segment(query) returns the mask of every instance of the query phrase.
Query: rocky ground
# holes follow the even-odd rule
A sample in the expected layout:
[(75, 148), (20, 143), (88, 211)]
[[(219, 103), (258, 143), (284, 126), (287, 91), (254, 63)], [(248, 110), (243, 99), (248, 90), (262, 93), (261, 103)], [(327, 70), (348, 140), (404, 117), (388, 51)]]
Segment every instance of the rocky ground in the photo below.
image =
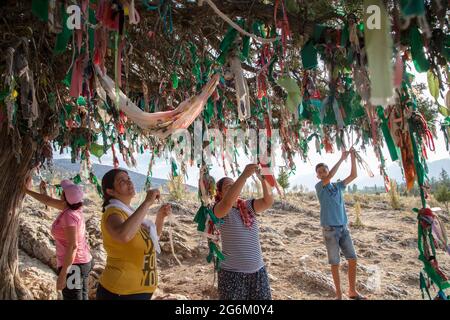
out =
[[(289, 200), (276, 201), (272, 209), (266, 211), (259, 217), (261, 244), (270, 279), (273, 299), (333, 299), (333, 285), (319, 223), (319, 207), (315, 195), (290, 196)], [(402, 210), (393, 210), (384, 196), (360, 199), (362, 211), (361, 217), (362, 225), (355, 225), (354, 199), (347, 198), (347, 205), (351, 231), (359, 258), (358, 275), (358, 289), (370, 299), (422, 299), (419, 287), (419, 274), (421, 264), (417, 257), (417, 227), (415, 214), (410, 210), (416, 200), (403, 200), (406, 204)], [(162, 254), (158, 257), (159, 287), (153, 299), (218, 299), (213, 267), (206, 262), (207, 250), (206, 242), (197, 232), (193, 219), (199, 204), (191, 201), (173, 202), (174, 221), (172, 226), (175, 252), (183, 265), (179, 266), (172, 254), (168, 238), (169, 224), (165, 227), (161, 240)], [(55, 246), (50, 234), (50, 227), (57, 214), (56, 210), (45, 210), (44, 206), (27, 197), (24, 202), (21, 215), (19, 260), (21, 277), (32, 292), (35, 299), (58, 299), (55, 289), (56, 273)], [(95, 286), (104, 267), (106, 255), (102, 245), (100, 226), (100, 204), (89, 200), (85, 207), (87, 230), (95, 262), (90, 278), (91, 298), (95, 297)], [(450, 256), (440, 253), (437, 258), (444, 273), (450, 275)], [(343, 288), (347, 288), (346, 271), (348, 266), (345, 262), (341, 264)], [(449, 215), (441, 212), (441, 217), (449, 231)]]

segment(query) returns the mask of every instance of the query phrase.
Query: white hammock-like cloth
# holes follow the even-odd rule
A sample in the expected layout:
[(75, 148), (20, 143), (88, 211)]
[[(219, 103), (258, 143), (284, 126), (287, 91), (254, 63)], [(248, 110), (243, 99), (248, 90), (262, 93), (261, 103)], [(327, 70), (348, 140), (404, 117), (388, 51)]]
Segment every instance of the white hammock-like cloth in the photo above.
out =
[(106, 93), (112, 101), (119, 101), (118, 108), (122, 111), (141, 128), (161, 138), (165, 138), (174, 132), (179, 129), (187, 129), (194, 121), (201, 112), (206, 104), (209, 97), (211, 96), (219, 82), (220, 76), (216, 73), (203, 88), (201, 93), (182, 102), (175, 110), (151, 113), (145, 112), (137, 106), (120, 90), (118, 90), (119, 96), (119, 100), (117, 97), (115, 83), (107, 74), (103, 74), (97, 65), (96, 70), (101, 84), (97, 88), (97, 92), (102, 99), (106, 101)]
[(199, 0), (198, 3), (199, 6), (202, 6), (204, 1), (205, 2), (212, 8), (214, 12), (230, 25), (232, 27), (238, 31), (242, 34), (248, 36), (257, 41), (263, 43), (271, 43), (279, 39), (277, 38), (262, 38), (248, 32), (243, 29), (231, 19), (218, 9), (214, 2), (210, 0)]

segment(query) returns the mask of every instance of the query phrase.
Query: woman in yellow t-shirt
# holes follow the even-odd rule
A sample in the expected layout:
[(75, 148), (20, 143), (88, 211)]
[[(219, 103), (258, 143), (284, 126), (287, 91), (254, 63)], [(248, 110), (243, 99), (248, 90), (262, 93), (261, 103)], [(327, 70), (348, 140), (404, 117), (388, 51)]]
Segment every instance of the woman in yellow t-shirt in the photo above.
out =
[(156, 288), (158, 280), (156, 262), (156, 253), (160, 253), (160, 248), (158, 242), (163, 226), (165, 218), (171, 213), (171, 205), (163, 205), (158, 211), (155, 222), (148, 220), (144, 220), (150, 206), (161, 196), (157, 189), (149, 190), (143, 203), (135, 210), (130, 207), (131, 201), (135, 194), (134, 186), (125, 170), (113, 169), (106, 173), (102, 180), (102, 187), (104, 196), (103, 211), (101, 226), (104, 247), (107, 254), (106, 266), (99, 281), (96, 296), (97, 300), (128, 300), (132, 299), (149, 300)]

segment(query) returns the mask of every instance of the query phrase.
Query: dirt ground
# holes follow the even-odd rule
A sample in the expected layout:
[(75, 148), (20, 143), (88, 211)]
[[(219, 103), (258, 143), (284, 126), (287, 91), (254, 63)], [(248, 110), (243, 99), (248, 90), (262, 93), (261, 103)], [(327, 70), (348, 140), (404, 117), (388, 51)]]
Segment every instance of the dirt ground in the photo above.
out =
[[(417, 203), (418, 199), (408, 198), (402, 199), (403, 206), (402, 210), (393, 210), (385, 196), (360, 197), (361, 211), (360, 218), (362, 225), (356, 225), (355, 202), (352, 197), (346, 196), (347, 209), (351, 232), (358, 257), (358, 290), (370, 299), (422, 299), (419, 287), (419, 273), (422, 264), (418, 259), (416, 214), (410, 210)], [(292, 195), (286, 200), (276, 201), (273, 207), (259, 216), (260, 238), (264, 259), (268, 269), (273, 299), (334, 299), (334, 289), (319, 221), (319, 205), (314, 195)], [(161, 242), (163, 252), (158, 258), (159, 278), (159, 287), (154, 296), (156, 299), (168, 296), (179, 299), (217, 299), (217, 280), (214, 274), (213, 265), (206, 262), (207, 251), (206, 241), (197, 231), (193, 219), (199, 203), (188, 200), (174, 203), (174, 221), (172, 225), (175, 251), (182, 264), (178, 265), (171, 252), (168, 236), (169, 224), (165, 227)], [(99, 205), (92, 201), (85, 207), (86, 221), (95, 216), (95, 222), (100, 218)], [(450, 275), (450, 256), (442, 252), (437, 257), (444, 274)], [(347, 264), (342, 256), (341, 271), (341, 280), (344, 294), (347, 289)], [(96, 241), (101, 241), (101, 234), (94, 223), (94, 230), (87, 228), (91, 238)], [(441, 212), (441, 219), (449, 231), (449, 214)], [(56, 210), (49, 214), (49, 220), (56, 215)], [(32, 207), (35, 202), (29, 200), (27, 206)], [(101, 242), (95, 245), (98, 251), (101, 246)]]

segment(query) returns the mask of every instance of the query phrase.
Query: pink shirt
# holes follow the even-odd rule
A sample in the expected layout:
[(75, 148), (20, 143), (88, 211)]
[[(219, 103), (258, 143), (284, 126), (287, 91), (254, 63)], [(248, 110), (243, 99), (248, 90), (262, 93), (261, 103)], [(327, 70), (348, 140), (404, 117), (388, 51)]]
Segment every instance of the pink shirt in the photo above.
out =
[(75, 259), (72, 264), (81, 264), (88, 263), (92, 258), (89, 247), (86, 240), (84, 215), (82, 209), (74, 210), (67, 208), (59, 214), (52, 225), (51, 232), (56, 244), (57, 268), (62, 267), (64, 262), (64, 257), (67, 250), (67, 241), (65, 238), (64, 228), (68, 227), (76, 227), (76, 232), (77, 246)]

